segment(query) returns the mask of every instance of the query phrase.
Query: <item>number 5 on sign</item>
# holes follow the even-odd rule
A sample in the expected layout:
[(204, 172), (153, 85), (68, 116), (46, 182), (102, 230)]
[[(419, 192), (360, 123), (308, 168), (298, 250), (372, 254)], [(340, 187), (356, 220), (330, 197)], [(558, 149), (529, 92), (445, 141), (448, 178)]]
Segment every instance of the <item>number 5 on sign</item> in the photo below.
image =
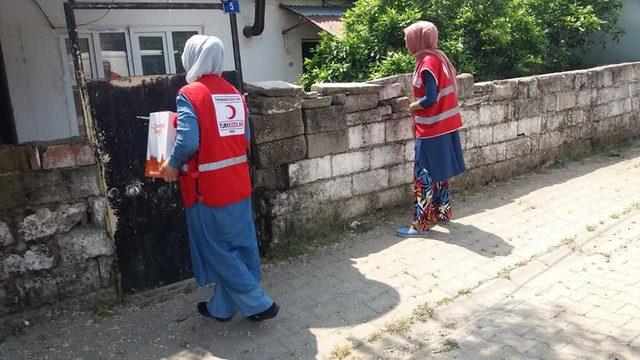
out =
[(223, 5), (223, 9), (224, 13), (228, 14), (231, 13), (240, 13), (239, 2), (238, 0), (224, 0), (222, 1)]

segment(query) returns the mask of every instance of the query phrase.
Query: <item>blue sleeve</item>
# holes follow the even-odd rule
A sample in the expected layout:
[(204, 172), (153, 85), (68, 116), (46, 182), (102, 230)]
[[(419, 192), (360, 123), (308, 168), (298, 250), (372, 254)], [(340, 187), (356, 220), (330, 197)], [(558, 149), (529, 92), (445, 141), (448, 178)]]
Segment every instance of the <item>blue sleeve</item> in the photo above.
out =
[(177, 137), (169, 159), (169, 165), (174, 168), (178, 169), (199, 149), (199, 126), (195, 111), (186, 96), (180, 93), (177, 98), (177, 114), (178, 118)]
[(430, 71), (424, 70), (422, 73), (424, 87), (425, 89), (425, 96), (419, 99), (418, 102), (424, 109), (434, 104), (437, 100), (437, 83), (433, 75)]
[(246, 115), (245, 123), (246, 141), (249, 142), (251, 141), (251, 137), (250, 130), (251, 132), (250, 125), (250, 118), (248, 110), (247, 109), (245, 113)]

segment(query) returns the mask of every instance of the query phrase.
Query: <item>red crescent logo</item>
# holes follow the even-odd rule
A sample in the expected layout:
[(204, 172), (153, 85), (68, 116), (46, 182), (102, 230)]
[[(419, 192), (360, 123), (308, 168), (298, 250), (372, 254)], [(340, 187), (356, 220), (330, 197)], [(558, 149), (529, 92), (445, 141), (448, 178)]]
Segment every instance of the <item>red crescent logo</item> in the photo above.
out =
[(234, 119), (236, 117), (237, 113), (236, 108), (231, 105), (226, 105), (226, 108), (229, 108), (231, 111), (231, 116), (228, 116), (227, 119)]

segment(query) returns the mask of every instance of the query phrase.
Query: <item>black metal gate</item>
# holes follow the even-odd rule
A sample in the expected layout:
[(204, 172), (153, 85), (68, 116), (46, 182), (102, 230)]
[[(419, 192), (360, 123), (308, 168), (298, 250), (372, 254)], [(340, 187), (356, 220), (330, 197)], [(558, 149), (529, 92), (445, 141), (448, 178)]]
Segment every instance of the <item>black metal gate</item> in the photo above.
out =
[(103, 169), (109, 201), (116, 220), (114, 237), (122, 289), (126, 291), (141, 290), (169, 284), (192, 276), (184, 215), (176, 186), (160, 180), (153, 180), (144, 177), (147, 143), (148, 121), (137, 117), (143, 114), (147, 115), (151, 112), (165, 110), (175, 111), (175, 97), (167, 94), (175, 94), (184, 83), (184, 77), (156, 77), (152, 78), (133, 78), (114, 81), (100, 80), (87, 82), (94, 131), (97, 136), (97, 145), (103, 161)]

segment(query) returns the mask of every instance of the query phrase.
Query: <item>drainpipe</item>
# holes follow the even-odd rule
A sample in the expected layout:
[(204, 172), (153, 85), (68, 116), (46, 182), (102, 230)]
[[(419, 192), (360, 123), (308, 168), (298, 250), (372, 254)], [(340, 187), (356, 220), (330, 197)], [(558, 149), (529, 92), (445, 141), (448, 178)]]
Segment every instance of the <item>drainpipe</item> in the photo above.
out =
[(255, 9), (254, 22), (253, 26), (248, 26), (243, 29), (243, 33), (245, 37), (250, 37), (257, 36), (261, 35), (264, 29), (265, 9), (265, 0), (255, 0)]

